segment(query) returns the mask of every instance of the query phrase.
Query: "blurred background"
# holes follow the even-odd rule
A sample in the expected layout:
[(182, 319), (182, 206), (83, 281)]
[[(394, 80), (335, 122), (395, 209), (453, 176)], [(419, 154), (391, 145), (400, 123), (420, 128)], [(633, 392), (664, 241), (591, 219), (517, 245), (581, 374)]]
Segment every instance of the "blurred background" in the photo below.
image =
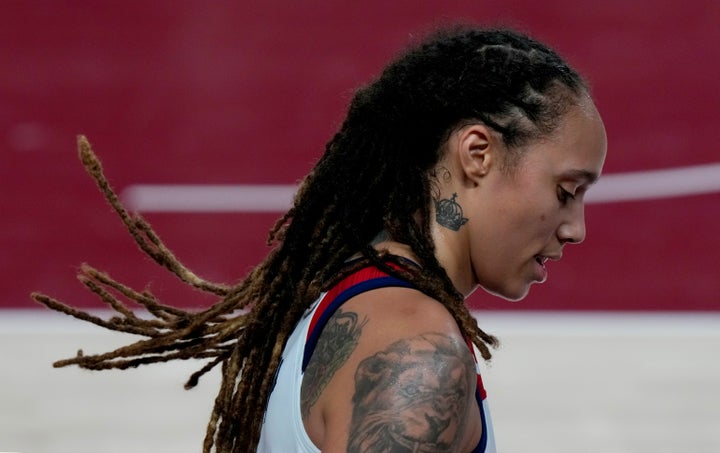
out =
[[(602, 181), (587, 208), (588, 238), (581, 247), (569, 247), (562, 262), (549, 264), (550, 278), (520, 303), (509, 303), (478, 292), (469, 300), (483, 328), (500, 336), (504, 343), (487, 373), (499, 447), (501, 452), (720, 452), (720, 365), (716, 365), (720, 336), (720, 153), (714, 137), (720, 121), (720, 4), (716, 0), (500, 1), (211, 1), (7, 1), (0, 3), (0, 361), (0, 451), (47, 452), (112, 451), (199, 451), (216, 386), (214, 375), (193, 392), (182, 392), (183, 379), (200, 364), (165, 365), (143, 370), (99, 374), (50, 368), (51, 360), (73, 355), (78, 347), (97, 352), (127, 340), (42, 309), (28, 298), (37, 289), (84, 308), (103, 308), (73, 277), (84, 261), (139, 289), (148, 287), (165, 303), (200, 309), (214, 300), (189, 290), (148, 259), (136, 247), (76, 158), (75, 137), (85, 133), (101, 158), (111, 183), (133, 209), (141, 211), (176, 255), (198, 274), (212, 281), (237, 282), (268, 252), (264, 239), (293, 187), (310, 169), (341, 122), (353, 89), (376, 75), (392, 56), (418, 37), (439, 26), (460, 22), (517, 28), (551, 45), (588, 78), (608, 131), (609, 152)], [(210, 200), (195, 195), (218, 185), (222, 191)]]

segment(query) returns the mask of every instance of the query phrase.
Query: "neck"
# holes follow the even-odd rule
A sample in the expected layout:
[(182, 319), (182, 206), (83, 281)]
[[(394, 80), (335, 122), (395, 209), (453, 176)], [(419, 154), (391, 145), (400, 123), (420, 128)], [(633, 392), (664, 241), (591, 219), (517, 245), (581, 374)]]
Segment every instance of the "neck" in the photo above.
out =
[(434, 222), (432, 229), (432, 234), (435, 245), (435, 254), (440, 264), (446, 271), (455, 288), (466, 298), (479, 286), (475, 280), (472, 265), (466, 247), (463, 247), (464, 241), (462, 241), (463, 232), (452, 231)]
[[(455, 288), (466, 298), (478, 287), (471, 275), (473, 275), (467, 254), (463, 253), (458, 241), (457, 232), (450, 231), (435, 223), (432, 232), (438, 262), (446, 271)], [(376, 250), (405, 258), (422, 265), (410, 246), (393, 240), (387, 232), (382, 231), (371, 243)]]

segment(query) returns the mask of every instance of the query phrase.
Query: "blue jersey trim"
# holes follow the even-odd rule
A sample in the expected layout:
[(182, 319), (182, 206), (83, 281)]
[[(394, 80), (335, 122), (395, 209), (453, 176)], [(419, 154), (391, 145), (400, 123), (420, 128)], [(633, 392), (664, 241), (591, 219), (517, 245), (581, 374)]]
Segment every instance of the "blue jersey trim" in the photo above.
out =
[(479, 388), (477, 388), (475, 394), (476, 392), (476, 397), (477, 403), (479, 407), (480, 415), (482, 426), (482, 431), (481, 438), (478, 444), (472, 453), (484, 453), (486, 449), (488, 440), (488, 429), (486, 421), (486, 417), (483, 403)]
[(412, 288), (413, 286), (408, 282), (392, 276), (386, 276), (367, 280), (356, 284), (344, 290), (328, 305), (320, 316), (315, 327), (308, 337), (305, 345), (302, 366), (302, 372), (304, 372), (310, 360), (324, 327), (330, 318), (339, 307), (352, 297), (367, 291), (384, 287), (401, 287)]

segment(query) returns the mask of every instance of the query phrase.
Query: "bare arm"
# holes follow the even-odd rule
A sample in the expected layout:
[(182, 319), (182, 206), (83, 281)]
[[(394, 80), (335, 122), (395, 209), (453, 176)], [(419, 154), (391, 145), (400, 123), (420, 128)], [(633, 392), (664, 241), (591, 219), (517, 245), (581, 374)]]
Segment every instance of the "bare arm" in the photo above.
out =
[(336, 371), (343, 366), (357, 346), (362, 330), (367, 319), (360, 320), (357, 314), (353, 312), (348, 312), (338, 309), (328, 322), (317, 345), (312, 358), (308, 365), (302, 382), (301, 399), (301, 407), (304, 418), (308, 417), (311, 409), (315, 404), (325, 388), (335, 375)]
[(452, 452), (471, 451), (480, 436), (480, 422), (474, 396), (476, 379), (474, 362), (470, 351), (460, 333), (454, 320), (440, 304), (416, 292), (405, 289), (380, 289), (358, 296), (349, 301), (330, 319), (321, 336), (304, 376), (301, 403), (306, 430), (313, 441), (324, 453), (397, 452)]
[(351, 453), (378, 452), (458, 452), (466, 428), (468, 405), (472, 400), (473, 391), (474, 365), (468, 354), (467, 347), (449, 335), (438, 333), (427, 333), (397, 341), (384, 350), (368, 357), (361, 362), (355, 374), (355, 391), (352, 401), (353, 409), (347, 451)]

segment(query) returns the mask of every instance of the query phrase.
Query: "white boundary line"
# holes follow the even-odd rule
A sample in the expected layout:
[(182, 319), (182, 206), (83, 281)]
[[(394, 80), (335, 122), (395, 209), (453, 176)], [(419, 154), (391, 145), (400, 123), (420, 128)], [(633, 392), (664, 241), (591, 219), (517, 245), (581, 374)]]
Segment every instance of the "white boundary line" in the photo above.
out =
[[(564, 337), (694, 337), (720, 337), (720, 312), (635, 312), (613, 311), (603, 312), (568, 311), (536, 312), (472, 311), (482, 328), (494, 335)], [(31, 334), (36, 335), (105, 334), (109, 332), (95, 325), (77, 320), (68, 316), (46, 310), (26, 310), (2, 309), (0, 319), (0, 339), (5, 335)], [(93, 314), (104, 319), (111, 317), (113, 313), (106, 310), (92, 310)]]
[(644, 200), (720, 192), (720, 163), (658, 170), (603, 175), (596, 185), (586, 194), (586, 202), (593, 203)]
[[(290, 208), (297, 186), (292, 185), (169, 185), (140, 184), (129, 186), (121, 195), (131, 210), (142, 212), (174, 212), (197, 213), (240, 212), (238, 213), (284, 212)], [(586, 196), (586, 203), (602, 203), (644, 200), (720, 192), (720, 163), (659, 170), (604, 175)]]
[(285, 212), (291, 207), (294, 195), (297, 189), (296, 185), (157, 185), (144, 184), (129, 186), (121, 195), (131, 210), (143, 212), (192, 212), (201, 213), (224, 212)]

